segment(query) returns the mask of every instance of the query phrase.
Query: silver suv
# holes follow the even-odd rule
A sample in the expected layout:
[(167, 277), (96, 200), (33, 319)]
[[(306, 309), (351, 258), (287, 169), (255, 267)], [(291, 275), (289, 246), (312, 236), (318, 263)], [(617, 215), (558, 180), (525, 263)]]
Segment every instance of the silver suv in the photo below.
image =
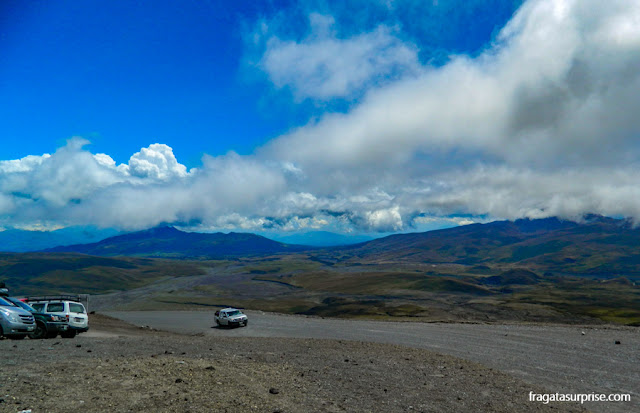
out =
[(33, 333), (36, 327), (35, 320), (32, 314), (8, 301), (0, 296), (0, 336), (5, 336), (14, 339), (22, 339), (30, 333)]

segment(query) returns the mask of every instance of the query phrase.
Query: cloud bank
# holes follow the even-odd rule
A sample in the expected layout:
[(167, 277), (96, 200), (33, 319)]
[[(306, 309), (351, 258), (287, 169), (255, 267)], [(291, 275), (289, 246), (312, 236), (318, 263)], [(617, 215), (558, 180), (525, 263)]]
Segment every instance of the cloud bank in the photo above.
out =
[(4, 223), (53, 222), (64, 225), (84, 223), (135, 230), (167, 222), (204, 229), (283, 230), (330, 227), (358, 231), (403, 231), (440, 217), (456, 216), (489, 219), (556, 216), (575, 219), (588, 212), (640, 219), (640, 116), (640, 3), (623, 0), (608, 1), (530, 0), (523, 5), (484, 52), (475, 57), (451, 56), (447, 64), (437, 67), (418, 61), (417, 45), (402, 40), (401, 29), (382, 26), (349, 36), (338, 36), (333, 18), (325, 14), (311, 14), (308, 35), (292, 40), (270, 28), (256, 70), (262, 70), (275, 89), (290, 88), (294, 101), (344, 99), (353, 100), (350, 110), (325, 114), (273, 140), (250, 156), (204, 156), (201, 167), (187, 172), (167, 145), (153, 144), (132, 155), (128, 163), (118, 165), (106, 154), (91, 154), (84, 139), (73, 139), (53, 154), (0, 162), (0, 217)]

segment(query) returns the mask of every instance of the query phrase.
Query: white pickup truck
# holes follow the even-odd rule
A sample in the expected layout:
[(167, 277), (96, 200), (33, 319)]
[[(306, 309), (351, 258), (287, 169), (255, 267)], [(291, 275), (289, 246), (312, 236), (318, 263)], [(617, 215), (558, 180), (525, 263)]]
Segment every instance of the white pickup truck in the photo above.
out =
[(215, 321), (218, 326), (247, 326), (248, 322), (247, 316), (239, 310), (234, 308), (225, 308), (215, 312), (215, 316), (214, 317)]

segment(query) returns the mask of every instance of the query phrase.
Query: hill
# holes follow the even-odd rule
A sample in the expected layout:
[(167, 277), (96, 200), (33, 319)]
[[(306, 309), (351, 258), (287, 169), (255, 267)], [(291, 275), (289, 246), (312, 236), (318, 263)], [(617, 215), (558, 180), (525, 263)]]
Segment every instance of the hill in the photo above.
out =
[(285, 244), (253, 234), (245, 233), (194, 233), (184, 232), (169, 226), (163, 226), (108, 238), (96, 243), (56, 247), (45, 250), (45, 252), (72, 252), (98, 256), (139, 256), (177, 258), (197, 258), (216, 259), (268, 255), (278, 253), (302, 251), (309, 248), (301, 246)]
[(499, 221), (486, 224), (476, 224), (421, 233), (392, 235), (340, 250), (334, 249), (332, 255), (344, 263), (448, 263), (472, 266), (519, 266), (542, 272), (552, 272), (601, 275), (640, 274), (640, 229), (634, 227), (629, 221), (598, 216), (588, 216), (580, 223), (552, 218), (535, 220)]
[(32, 295), (70, 293), (101, 293), (119, 290), (127, 290), (143, 286), (157, 281), (181, 277), (198, 275), (204, 273), (205, 269), (197, 263), (185, 261), (123, 257), (116, 258), (99, 257), (70, 253), (0, 253), (0, 281), (5, 283), (13, 295)]

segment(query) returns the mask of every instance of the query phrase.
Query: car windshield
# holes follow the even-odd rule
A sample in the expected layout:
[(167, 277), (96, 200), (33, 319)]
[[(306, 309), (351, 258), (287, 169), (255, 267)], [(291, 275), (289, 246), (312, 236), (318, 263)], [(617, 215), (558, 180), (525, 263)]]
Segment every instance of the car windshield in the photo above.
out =
[(237, 310), (233, 310), (235, 311), (230, 311), (227, 313), (229, 317), (230, 316), (234, 316), (242, 314), (241, 311)]
[(12, 307), (16, 307), (14, 306), (16, 305), (7, 300), (2, 297), (0, 297), (0, 306)]
[(16, 305), (30, 312), (36, 312), (36, 310), (34, 308), (27, 304), (17, 299), (11, 298), (7, 298), (7, 300)]

